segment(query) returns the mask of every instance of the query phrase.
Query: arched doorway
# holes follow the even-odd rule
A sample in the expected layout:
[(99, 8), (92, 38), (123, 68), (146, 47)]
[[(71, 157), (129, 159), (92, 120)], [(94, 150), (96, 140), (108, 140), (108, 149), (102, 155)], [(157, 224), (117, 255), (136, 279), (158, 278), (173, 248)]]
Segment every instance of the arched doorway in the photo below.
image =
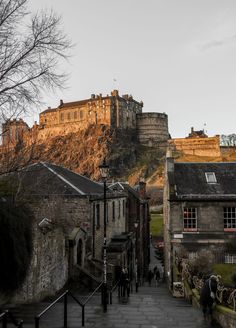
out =
[(83, 244), (81, 239), (79, 239), (77, 246), (77, 264), (80, 266), (82, 266), (82, 260), (83, 248)]

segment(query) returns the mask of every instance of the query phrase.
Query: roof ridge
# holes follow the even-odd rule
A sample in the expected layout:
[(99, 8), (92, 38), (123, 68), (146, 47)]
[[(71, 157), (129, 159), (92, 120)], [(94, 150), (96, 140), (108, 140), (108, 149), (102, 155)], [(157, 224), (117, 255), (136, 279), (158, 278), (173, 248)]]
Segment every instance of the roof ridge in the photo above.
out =
[(80, 194), (83, 195), (85, 195), (85, 193), (78, 188), (72, 183), (65, 178), (60, 174), (58, 173), (47, 165), (49, 164), (50, 166), (50, 163), (47, 164), (46, 162), (40, 162), (45, 168), (46, 166), (46, 168), (60, 179), (66, 183)]

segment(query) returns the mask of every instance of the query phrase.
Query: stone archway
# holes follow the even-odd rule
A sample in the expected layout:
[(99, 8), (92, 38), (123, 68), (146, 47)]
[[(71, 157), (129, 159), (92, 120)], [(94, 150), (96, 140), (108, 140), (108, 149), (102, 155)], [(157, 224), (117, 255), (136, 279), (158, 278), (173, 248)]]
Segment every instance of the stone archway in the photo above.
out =
[(83, 243), (81, 239), (80, 238), (77, 244), (77, 264), (80, 266), (82, 266), (83, 262)]

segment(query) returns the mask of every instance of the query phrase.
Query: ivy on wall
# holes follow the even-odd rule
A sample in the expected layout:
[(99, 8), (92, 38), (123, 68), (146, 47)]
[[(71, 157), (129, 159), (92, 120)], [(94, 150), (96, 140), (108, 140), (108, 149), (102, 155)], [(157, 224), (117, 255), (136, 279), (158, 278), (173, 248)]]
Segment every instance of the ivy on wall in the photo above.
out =
[(7, 293), (11, 293), (21, 286), (26, 276), (30, 263), (32, 251), (32, 215), (29, 209), (24, 205), (16, 205), (6, 201), (0, 201), (0, 292)]

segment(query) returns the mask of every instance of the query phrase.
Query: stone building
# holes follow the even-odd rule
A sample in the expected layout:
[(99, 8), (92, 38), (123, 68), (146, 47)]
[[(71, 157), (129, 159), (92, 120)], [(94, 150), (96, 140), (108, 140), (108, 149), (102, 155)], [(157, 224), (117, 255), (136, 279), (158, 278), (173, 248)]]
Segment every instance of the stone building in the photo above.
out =
[[(33, 253), (29, 270), (22, 288), (15, 294), (13, 302), (21, 302), (36, 301), (48, 295), (52, 295), (64, 286), (68, 279), (77, 272), (77, 267), (83, 269), (89, 260), (96, 259), (98, 262), (102, 260), (104, 221), (103, 185), (92, 181), (87, 178), (61, 167), (47, 163), (42, 162), (29, 166), (15, 174), (0, 177), (6, 180), (7, 176), (17, 189), (15, 200), (26, 202), (33, 212), (34, 218), (32, 223), (33, 227)], [(114, 237), (126, 232), (126, 195), (109, 192), (107, 196), (107, 244)]]
[[(126, 214), (127, 219), (126, 224), (127, 224), (126, 229), (130, 234), (131, 238), (133, 238), (133, 254), (127, 262), (129, 268), (129, 272), (134, 272), (134, 267), (131, 266), (134, 262), (134, 259), (137, 259), (137, 264), (138, 276), (144, 278), (147, 276), (148, 269), (150, 260), (150, 242), (149, 238), (150, 234), (150, 219), (148, 199), (146, 192), (146, 183), (142, 181), (133, 189), (128, 183), (119, 182), (113, 183), (108, 188), (112, 190), (117, 193), (124, 193), (127, 195)], [(113, 245), (115, 248), (115, 239)]]
[(171, 137), (169, 137), (168, 124), (168, 116), (164, 113), (140, 113), (142, 114), (137, 114), (137, 133), (139, 141), (142, 145), (151, 146), (149, 147), (159, 146), (157, 147), (162, 148), (166, 149), (167, 144), (167, 140)]
[(171, 289), (173, 286), (173, 269), (176, 258), (181, 251), (182, 246), (186, 250), (190, 258), (195, 256), (201, 250), (210, 250), (215, 257), (215, 262), (231, 262), (235, 260), (235, 255), (229, 253), (229, 242), (236, 239), (236, 163), (177, 163), (171, 158), (167, 158), (166, 169), (166, 178), (164, 192), (164, 230), (165, 252), (165, 272), (168, 283)]
[(8, 120), (4, 123), (2, 125), (2, 143), (3, 147), (10, 147), (10, 148), (23, 141), (23, 137), (25, 133), (29, 131), (29, 127), (26, 122), (23, 121), (23, 119), (15, 119), (11, 120)]
[[(113, 90), (110, 95), (103, 96), (102, 94), (96, 95), (94, 94), (88, 99), (72, 102), (64, 102), (61, 99), (58, 107), (53, 108), (49, 108), (40, 113), (39, 118), (39, 125), (35, 124), (31, 129), (24, 129), (24, 131), (30, 130), (25, 135), (25, 142), (29, 144), (31, 140), (36, 141), (41, 141), (54, 136), (62, 136), (74, 132), (87, 129), (90, 125), (99, 124), (106, 125), (113, 129), (131, 129), (136, 130), (137, 138), (142, 145), (153, 147), (165, 147), (169, 138), (168, 125), (168, 116), (163, 113), (142, 113), (143, 106), (143, 102), (134, 100), (132, 96), (127, 94), (120, 96), (118, 90)], [(14, 121), (9, 121), (6, 135), (2, 137), (6, 139), (8, 135), (15, 135), (15, 125)]]
[(103, 124), (111, 126), (111, 128), (136, 128), (136, 115), (142, 112), (143, 103), (134, 100), (132, 96), (126, 95), (120, 96), (117, 90), (112, 91), (110, 96), (96, 95), (92, 94), (90, 99), (66, 103), (61, 100), (59, 106), (56, 108), (50, 108), (40, 113), (40, 119), (39, 123), (41, 128), (66, 127), (70, 126), (78, 129), (84, 129), (91, 124)]
[(176, 151), (180, 151), (183, 155), (194, 155), (199, 156), (216, 157), (220, 157), (221, 155), (220, 142), (220, 137), (217, 135), (213, 137), (209, 137), (205, 134), (204, 130), (196, 131), (192, 127), (190, 132), (187, 138), (175, 138), (168, 141), (169, 146), (172, 150)]

